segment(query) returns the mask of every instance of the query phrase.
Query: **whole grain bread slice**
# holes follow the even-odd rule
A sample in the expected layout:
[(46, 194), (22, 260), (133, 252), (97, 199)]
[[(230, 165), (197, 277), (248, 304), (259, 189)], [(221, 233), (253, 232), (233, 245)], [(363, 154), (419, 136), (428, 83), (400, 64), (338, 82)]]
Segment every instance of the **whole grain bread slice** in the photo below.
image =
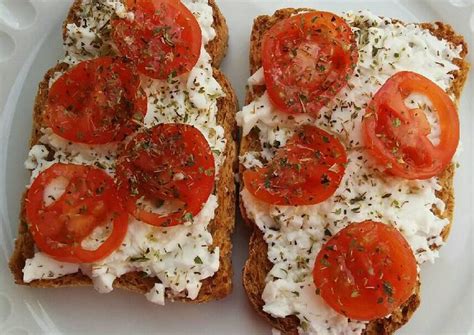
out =
[[(235, 136), (236, 132), (235, 115), (237, 108), (237, 100), (231, 84), (220, 70), (213, 68), (213, 74), (225, 93), (225, 97), (219, 98), (217, 103), (218, 107), (217, 121), (225, 130), (226, 141), (225, 160), (219, 171), (219, 176), (215, 187), (219, 202), (215, 215), (208, 228), (213, 237), (213, 244), (211, 248), (220, 247), (220, 268), (214, 275), (202, 281), (202, 286), (198, 296), (194, 301), (182, 296), (173, 297), (174, 300), (199, 303), (223, 298), (232, 291), (232, 275), (231, 252), (232, 247), (231, 234), (234, 228), (235, 216), (235, 195), (234, 168), (237, 155)], [(92, 282), (90, 278), (80, 272), (63, 276), (56, 279), (36, 280), (26, 284), (23, 280), (23, 270), (26, 259), (33, 257), (36, 248), (25, 218), (25, 200), (23, 196), (20, 217), (19, 231), (14, 250), (9, 262), (9, 266), (17, 284), (45, 288), (87, 286), (91, 286)], [(48, 71), (39, 85), (33, 112), (33, 125), (30, 146), (37, 144), (42, 134), (40, 129), (45, 127), (44, 110), (49, 90), (49, 82), (56, 72), (68, 69), (68, 64), (60, 63)], [(208, 0), (214, 10), (214, 23), (217, 35), (215, 41), (208, 44), (207, 48), (215, 64), (219, 64), (225, 53), (227, 45), (227, 28), (225, 20), (213, 0)], [(149, 291), (158, 280), (153, 277), (144, 277), (142, 273), (136, 272), (130, 272), (116, 279), (113, 286), (134, 292), (143, 294)], [(70, 10), (66, 22), (72, 22), (82, 0), (76, 0)]]
[[(283, 318), (275, 318), (263, 311), (264, 302), (262, 298), (262, 293), (265, 287), (265, 281), (267, 274), (272, 269), (272, 264), (267, 257), (267, 245), (261, 232), (255, 224), (246, 214), (242, 201), (240, 201), (240, 207), (243, 219), (253, 231), (249, 242), (249, 255), (243, 270), (243, 284), (251, 304), (259, 314), (263, 316), (273, 327), (280, 330), (285, 334), (298, 334), (299, 319), (295, 316), (290, 316)], [(467, 46), (462, 36), (456, 34), (452, 27), (441, 22), (421, 23), (421, 27), (428, 30), (439, 39), (444, 39), (456, 46), (462, 45), (461, 58), (454, 61), (460, 69), (452, 72), (454, 80), (450, 89), (458, 102), (469, 71), (469, 65), (465, 59), (467, 52)], [(261, 67), (262, 61), (260, 52), (263, 35), (276, 23), (299, 12), (313, 10), (307, 8), (297, 9), (287, 8), (276, 11), (272, 16), (263, 15), (255, 18), (250, 40), (250, 74), (254, 73)], [(381, 334), (390, 334), (405, 324), (410, 318), (419, 305), (420, 301), (420, 283), (410, 298), (397, 310), (388, 317), (371, 321), (363, 332), (370, 335)], [(438, 216), (449, 219), (450, 224), (445, 227), (442, 233), (443, 240), (447, 239), (453, 219), (454, 205), (454, 199), (453, 180), (455, 167), (452, 163), (439, 177), (442, 188), (436, 195), (446, 203), (446, 209), (442, 212), (436, 209), (433, 210)], [(249, 151), (260, 151), (261, 149), (258, 133), (255, 129), (240, 140), (239, 156)], [(246, 103), (249, 103), (265, 92), (265, 86), (259, 86), (247, 91)], [(240, 165), (240, 173), (244, 172), (244, 167)]]

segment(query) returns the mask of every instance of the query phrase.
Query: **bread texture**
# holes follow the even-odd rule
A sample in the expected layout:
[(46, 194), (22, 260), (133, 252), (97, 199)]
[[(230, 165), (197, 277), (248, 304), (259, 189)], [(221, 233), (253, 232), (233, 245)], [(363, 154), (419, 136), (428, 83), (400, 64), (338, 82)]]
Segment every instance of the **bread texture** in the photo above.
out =
[[(235, 192), (234, 169), (237, 152), (236, 144), (234, 137), (236, 131), (235, 114), (237, 107), (237, 102), (235, 94), (228, 80), (220, 70), (213, 68), (213, 74), (225, 93), (225, 97), (218, 99), (218, 110), (217, 121), (225, 130), (226, 141), (225, 160), (219, 171), (219, 176), (215, 187), (219, 202), (215, 215), (208, 228), (214, 238), (212, 248), (218, 247), (220, 251), (220, 268), (214, 275), (202, 281), (202, 285), (198, 297), (193, 300), (180, 296), (173, 297), (174, 300), (199, 303), (223, 298), (232, 291), (232, 275), (231, 252), (232, 247), (231, 234), (234, 228), (235, 216)], [(63, 276), (57, 279), (35, 280), (27, 284), (23, 280), (23, 270), (26, 259), (33, 257), (35, 249), (34, 241), (29, 231), (25, 215), (25, 200), (23, 197), (21, 209), (19, 231), (14, 250), (9, 263), (10, 268), (16, 283), (33, 287), (49, 288), (64, 287), (91, 286), (92, 282), (90, 278), (80, 272)], [(56, 72), (67, 70), (68, 64), (60, 63), (48, 71), (39, 85), (33, 112), (33, 125), (30, 146), (37, 144), (42, 134), (40, 130), (45, 126), (44, 112), (49, 90), (49, 81)], [(225, 54), (227, 46), (227, 28), (225, 20), (213, 0), (209, 1), (214, 10), (214, 23), (217, 35), (215, 39), (207, 45), (207, 49), (213, 60), (213, 64), (218, 65)], [(159, 280), (153, 277), (144, 277), (142, 273), (132, 272), (117, 278), (113, 284), (114, 288), (119, 288), (142, 294), (147, 293)], [(77, 13), (82, 0), (76, 0), (70, 10), (64, 25), (77, 19)]]
[[(243, 270), (243, 284), (251, 304), (259, 314), (263, 316), (272, 326), (286, 334), (298, 334), (299, 319), (295, 316), (290, 316), (283, 318), (275, 318), (263, 311), (264, 302), (261, 297), (266, 284), (265, 281), (267, 274), (272, 269), (272, 264), (267, 257), (267, 245), (261, 232), (252, 220), (247, 217), (242, 201), (240, 205), (242, 216), (247, 225), (253, 230), (249, 245), (249, 255)], [(465, 59), (467, 52), (467, 46), (462, 36), (456, 34), (452, 27), (441, 22), (421, 23), (421, 27), (428, 30), (439, 39), (444, 39), (456, 46), (462, 45), (461, 58), (454, 60), (459, 69), (453, 72), (454, 80), (450, 89), (458, 102), (469, 71), (469, 65)], [(250, 40), (250, 74), (255, 73), (262, 65), (261, 53), (262, 36), (276, 23), (299, 12), (312, 10), (287, 8), (276, 11), (272, 16), (263, 15), (255, 18)], [(364, 333), (369, 335), (382, 334), (390, 334), (405, 324), (410, 318), (419, 305), (420, 301), (420, 282), (413, 295), (401, 306), (388, 317), (374, 320), (368, 323)], [(439, 177), (442, 188), (436, 195), (447, 205), (444, 211), (434, 210), (436, 215), (449, 220), (450, 224), (445, 227), (442, 233), (443, 240), (447, 240), (453, 220), (454, 202), (453, 180), (455, 167), (452, 163)], [(261, 149), (258, 133), (255, 129), (241, 139), (239, 155), (242, 155), (249, 151), (260, 151)], [(246, 103), (250, 103), (265, 92), (265, 86), (257, 86), (247, 91)], [(240, 165), (240, 172), (244, 172), (244, 167)]]

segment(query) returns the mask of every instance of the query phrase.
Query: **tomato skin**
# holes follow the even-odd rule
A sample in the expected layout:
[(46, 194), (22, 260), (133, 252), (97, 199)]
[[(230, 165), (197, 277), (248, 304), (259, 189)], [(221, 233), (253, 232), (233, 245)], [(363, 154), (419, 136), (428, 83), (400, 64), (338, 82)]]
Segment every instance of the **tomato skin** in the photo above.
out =
[[(189, 125), (172, 123), (174, 124), (160, 124), (135, 135), (127, 144), (120, 154), (116, 166), (116, 178), (121, 192), (127, 199), (127, 210), (138, 219), (151, 225), (163, 227), (173, 226), (184, 223), (199, 213), (214, 189), (215, 169), (214, 157), (207, 141), (200, 131)], [(171, 212), (158, 214), (141, 207), (136, 203), (141, 198), (156, 203), (167, 201), (181, 202), (180, 207)]]
[(320, 109), (328, 104), (345, 85), (352, 74), (358, 59), (357, 43), (351, 29), (343, 19), (333, 13), (316, 11), (295, 15), (276, 24), (264, 35), (262, 46), (262, 62), (267, 90), (272, 101), (281, 111), (291, 114), (297, 114), (306, 113), (314, 117), (318, 115)]
[(384, 317), (391, 313), (408, 299), (414, 292), (417, 281), (417, 264), (412, 250), (407, 242), (398, 230), (392, 226), (377, 222), (369, 221), (351, 224), (337, 233), (323, 246), (316, 259), (313, 271), (314, 282), (322, 298), (335, 310), (351, 319), (366, 321)]
[(130, 66), (128, 61), (120, 58), (106, 56), (84, 61), (70, 68), (54, 82), (49, 91), (45, 115), (45, 119), (49, 127), (58, 135), (73, 142), (92, 144), (101, 144), (122, 140), (137, 128), (134, 119), (141, 121), (146, 113), (147, 107), (147, 98), (140, 89), (140, 78)]
[[(405, 71), (397, 73), (387, 80), (375, 95), (367, 107), (363, 122), (363, 133), (365, 144), (369, 152), (384, 169), (386, 173), (407, 179), (427, 179), (438, 175), (448, 167), (456, 151), (459, 141), (459, 118), (454, 104), (446, 93), (433, 82), (419, 74), (412, 72)], [(422, 94), (429, 98), (438, 117), (441, 132), (439, 144), (434, 146), (426, 136), (430, 134), (431, 128), (423, 111), (419, 109), (410, 109), (404, 104), (404, 100), (412, 93)]]
[(270, 204), (292, 206), (317, 204), (327, 199), (336, 191), (343, 177), (347, 160), (346, 152), (344, 146), (333, 136), (321, 129), (313, 126), (304, 126), (288, 141), (286, 146), (278, 151), (272, 161), (266, 167), (244, 171), (243, 176), (244, 184), (247, 190), (258, 199)]
[(120, 53), (133, 61), (140, 72), (152, 78), (159, 79), (165, 79), (188, 72), (193, 68), (200, 56), (202, 41), (202, 35), (199, 24), (194, 16), (180, 1), (164, 0), (136, 0), (127, 2), (128, 10), (133, 11), (134, 17), (132, 21), (120, 18), (112, 20), (112, 37)]
[[(102, 170), (88, 166), (57, 163), (40, 173), (31, 186), (27, 193), (25, 210), (29, 229), (36, 244), (41, 251), (60, 261), (74, 263), (90, 263), (105, 258), (120, 246), (127, 232), (128, 226), (128, 215), (125, 211), (124, 203), (118, 194), (113, 179)], [(81, 242), (97, 227), (103, 224), (109, 215), (112, 217), (113, 230), (109, 237), (95, 250), (89, 250), (81, 248)], [(56, 178), (66, 178), (68, 182), (65, 192), (49, 206), (45, 205), (43, 198), (46, 186)]]

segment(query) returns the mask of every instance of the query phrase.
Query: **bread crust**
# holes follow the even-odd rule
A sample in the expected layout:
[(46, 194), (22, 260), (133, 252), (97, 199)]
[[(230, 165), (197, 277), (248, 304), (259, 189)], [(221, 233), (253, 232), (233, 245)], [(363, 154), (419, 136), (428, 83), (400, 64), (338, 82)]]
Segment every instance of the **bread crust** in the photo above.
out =
[[(250, 302), (257, 312), (261, 315), (270, 323), (272, 327), (280, 330), (285, 334), (298, 334), (299, 319), (295, 316), (290, 316), (283, 318), (275, 318), (263, 311), (264, 302), (261, 297), (265, 286), (265, 280), (267, 273), (272, 269), (272, 264), (267, 257), (268, 248), (261, 232), (252, 220), (247, 215), (241, 199), (240, 208), (245, 223), (253, 230), (249, 245), (249, 255), (243, 270), (243, 284)], [(453, 71), (454, 81), (449, 91), (459, 100), (464, 85), (469, 71), (469, 65), (465, 59), (467, 52), (467, 46), (462, 36), (456, 34), (452, 27), (441, 22), (421, 23), (421, 27), (428, 30), (439, 39), (444, 39), (455, 45), (462, 45), (461, 58), (454, 61), (460, 70)], [(264, 33), (271, 28), (274, 24), (299, 12), (313, 10), (306, 8), (295, 9), (291, 8), (279, 9), (271, 16), (264, 15), (255, 18), (250, 40), (250, 74), (255, 73), (261, 66), (261, 44)], [(367, 335), (384, 334), (391, 334), (407, 322), (420, 304), (420, 282), (412, 296), (389, 317), (377, 319), (369, 322), (363, 333)], [(447, 205), (443, 212), (437, 209), (433, 209), (437, 216), (448, 219), (450, 223), (442, 231), (443, 240), (447, 240), (453, 220), (454, 206), (454, 198), (453, 181), (455, 167), (452, 163), (439, 177), (442, 189), (435, 194)], [(249, 151), (260, 151), (261, 148), (257, 130), (253, 130), (240, 140), (239, 156)], [(247, 91), (246, 103), (250, 103), (265, 92), (265, 86), (259, 86)], [(241, 174), (245, 169), (241, 164), (239, 170)]]
[[(237, 99), (231, 84), (219, 69), (213, 67), (213, 74), (225, 93), (225, 97), (219, 98), (217, 102), (218, 109), (217, 122), (224, 128), (226, 141), (225, 160), (219, 171), (219, 177), (216, 181), (216, 189), (219, 205), (215, 213), (215, 217), (210, 223), (208, 228), (213, 237), (213, 244), (211, 248), (220, 247), (219, 270), (211, 277), (204, 279), (198, 297), (192, 300), (182, 296), (174, 296), (173, 300), (197, 303), (220, 299), (228, 295), (232, 289), (232, 271), (231, 254), (232, 248), (231, 235), (234, 228), (235, 208), (235, 195), (234, 168), (237, 155), (236, 142), (234, 136), (236, 132), (235, 115), (237, 108)], [(9, 266), (17, 284), (46, 288), (92, 286), (91, 278), (79, 272), (54, 279), (36, 280), (29, 283), (23, 281), (23, 270), (26, 259), (33, 257), (35, 246), (34, 241), (28, 229), (25, 217), (25, 192), (22, 201), (19, 230), (12, 255), (9, 262)], [(41, 136), (41, 128), (47, 127), (44, 120), (44, 112), (49, 90), (49, 81), (56, 72), (68, 69), (68, 64), (60, 63), (48, 71), (39, 85), (33, 111), (33, 123), (30, 143), (30, 147), (38, 143)], [(209, 43), (207, 47), (214, 64), (219, 64), (224, 55), (227, 44), (227, 28), (225, 20), (213, 0), (208, 0), (213, 8), (215, 17), (216, 39)], [(144, 277), (140, 272), (131, 272), (120, 277), (115, 280), (113, 287), (143, 294), (148, 292), (159, 280), (153, 277)], [(76, 20), (81, 0), (75, 0), (70, 10), (64, 25)]]

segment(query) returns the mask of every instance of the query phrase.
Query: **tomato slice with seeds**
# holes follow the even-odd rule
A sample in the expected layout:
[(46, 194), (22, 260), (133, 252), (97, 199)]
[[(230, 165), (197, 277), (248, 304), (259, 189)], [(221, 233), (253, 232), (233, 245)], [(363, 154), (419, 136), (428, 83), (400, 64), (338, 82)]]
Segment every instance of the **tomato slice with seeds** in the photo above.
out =
[[(424, 76), (413, 72), (404, 71), (397, 73), (387, 80), (375, 95), (367, 107), (363, 123), (363, 132), (365, 143), (369, 151), (378, 163), (382, 165), (387, 173), (407, 179), (427, 179), (439, 175), (450, 163), (456, 151), (459, 141), (459, 118), (454, 104), (450, 98), (441, 88)], [(427, 138), (431, 131), (431, 127), (423, 110), (419, 109), (410, 109), (405, 104), (405, 100), (414, 92), (425, 96), (431, 101), (433, 110), (437, 117), (440, 129), (439, 143), (435, 145)]]
[(262, 44), (262, 60), (267, 90), (272, 101), (281, 111), (291, 114), (297, 114), (306, 113), (312, 116), (317, 116), (321, 108), (329, 103), (346, 84), (353, 72), (358, 59), (358, 53), (355, 38), (350, 26), (340, 17), (330, 12), (312, 11), (307, 13), (296, 15), (281, 21), (272, 27), (264, 36)]
[(336, 138), (323, 130), (313, 126), (303, 126), (287, 143), (285, 147), (278, 150), (273, 159), (267, 166), (243, 172), (243, 179), (246, 189), (258, 199), (267, 203), (275, 205), (288, 205), (292, 206), (317, 204), (329, 198), (337, 189), (343, 177), (347, 160), (345, 148)]
[(120, 53), (133, 61), (141, 73), (156, 79), (162, 79), (188, 72), (194, 67), (200, 55), (202, 40), (202, 35), (199, 24), (194, 16), (180, 1), (166, 0), (128, 0), (127, 7), (134, 15), (133, 20), (126, 18), (120, 18), (112, 20), (112, 37)]
[(167, 227), (185, 223), (199, 213), (212, 192), (214, 185), (215, 171), (214, 158), (208, 143), (200, 131), (192, 126), (183, 124), (160, 124), (150, 129), (146, 129), (134, 136), (126, 146), (119, 156), (116, 169), (116, 177), (123, 194), (128, 198), (127, 203), (128, 211), (138, 219), (151, 225)]
[(46, 121), (48, 125), (57, 135), (74, 142), (93, 144), (102, 144), (114, 141), (120, 141), (137, 128), (135, 120), (141, 121), (146, 113), (147, 107), (147, 97), (139, 90), (140, 82), (139, 75), (134, 72), (126, 60), (115, 57), (102, 57), (85, 61), (69, 69), (53, 83), (49, 91), (46, 109)]
[(395, 227), (378, 222), (367, 221), (351, 224), (337, 233), (323, 246), (316, 259), (313, 272), (314, 282), (320, 295), (333, 309), (351, 319), (367, 321), (387, 316), (402, 304), (413, 294), (417, 281), (417, 264), (412, 250), (403, 236)]
[[(26, 199), (26, 217), (29, 229), (38, 248), (50, 256), (60, 261), (75, 263), (90, 263), (105, 258), (120, 246), (127, 232), (128, 224), (128, 215), (125, 210), (125, 205), (119, 196), (113, 179), (102, 170), (88, 166), (57, 163), (38, 175), (28, 191)], [(105, 241), (94, 250), (84, 249), (80, 243), (87, 238), (96, 227), (107, 225), (110, 221), (112, 229)], [(50, 198), (54, 201), (50, 205), (45, 202), (45, 191), (47, 186), (61, 178), (64, 185), (64, 192), (57, 198)]]

